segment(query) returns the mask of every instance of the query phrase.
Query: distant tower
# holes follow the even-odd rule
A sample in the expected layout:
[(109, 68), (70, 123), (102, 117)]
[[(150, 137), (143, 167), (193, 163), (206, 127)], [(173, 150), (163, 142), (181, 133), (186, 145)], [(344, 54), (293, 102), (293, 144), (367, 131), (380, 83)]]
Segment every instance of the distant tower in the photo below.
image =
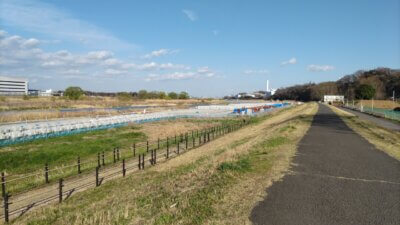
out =
[(267, 87), (266, 91), (269, 92), (269, 80), (267, 80)]

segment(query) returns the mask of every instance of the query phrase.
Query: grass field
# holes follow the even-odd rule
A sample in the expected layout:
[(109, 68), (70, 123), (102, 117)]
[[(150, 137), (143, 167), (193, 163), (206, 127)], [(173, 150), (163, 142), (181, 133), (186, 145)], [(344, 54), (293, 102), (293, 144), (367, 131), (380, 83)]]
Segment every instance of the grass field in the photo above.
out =
[[(20, 96), (1, 96), (0, 101), (0, 123), (30, 120), (43, 120), (47, 119), (72, 117), (114, 115), (124, 113), (134, 112), (138, 113), (143, 111), (143, 109), (126, 109), (122, 111), (110, 110), (103, 109), (107, 108), (131, 106), (155, 106), (160, 108), (148, 108), (146, 112), (161, 110), (167, 108), (186, 108), (193, 105), (200, 104), (228, 104), (223, 100), (201, 99), (172, 100), (160, 99), (149, 99), (145, 100), (139, 99), (121, 100), (116, 97), (90, 97), (86, 96), (81, 99), (74, 101), (61, 97), (38, 97), (24, 98)], [(97, 108), (97, 111), (60, 112), (59, 109), (64, 109), (66, 108), (80, 109), (91, 108)], [(11, 113), (5, 113), (1, 114), (1, 111), (9, 111), (12, 110), (15, 112)], [(52, 111), (45, 111), (49, 109)], [(36, 110), (34, 111), (27, 111), (29, 110)]]
[(199, 148), (144, 171), (111, 181), (98, 188), (79, 193), (59, 205), (48, 205), (14, 221), (15, 224), (245, 224), (249, 223), (248, 218), (251, 209), (261, 197), (266, 195), (264, 189), (275, 180), (279, 179), (289, 167), (298, 142), (310, 126), (312, 118), (317, 108), (317, 104), (307, 104), (278, 112), (268, 116), (257, 118), (253, 124), (218, 139)]

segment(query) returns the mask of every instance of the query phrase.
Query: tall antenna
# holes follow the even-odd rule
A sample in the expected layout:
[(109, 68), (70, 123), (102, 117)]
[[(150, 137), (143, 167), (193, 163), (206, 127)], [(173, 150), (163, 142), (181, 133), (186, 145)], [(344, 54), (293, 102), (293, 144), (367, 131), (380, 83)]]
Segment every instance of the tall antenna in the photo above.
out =
[(267, 80), (267, 90), (265, 91), (269, 92), (269, 80)]

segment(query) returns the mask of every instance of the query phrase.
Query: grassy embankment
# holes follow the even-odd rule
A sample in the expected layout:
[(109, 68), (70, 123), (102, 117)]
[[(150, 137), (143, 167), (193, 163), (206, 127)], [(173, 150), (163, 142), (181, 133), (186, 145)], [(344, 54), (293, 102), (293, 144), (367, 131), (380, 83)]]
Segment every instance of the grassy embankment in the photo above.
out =
[(274, 181), (281, 178), (283, 174), (290, 166), (290, 162), (295, 153), (297, 143), (309, 128), (313, 116), (316, 112), (317, 105), (312, 103), (276, 112), (272, 115), (260, 117), (251, 125), (227, 135), (196, 149), (164, 163), (132, 175), (106, 183), (100, 187), (77, 194), (59, 205), (48, 205), (14, 221), (15, 224), (242, 224), (249, 223), (248, 217), (252, 208), (265, 194), (265, 188)]
[(361, 119), (353, 114), (342, 110), (333, 106), (330, 106), (334, 112), (340, 116), (345, 122), (348, 126), (367, 140), (377, 148), (385, 152), (389, 155), (398, 160), (400, 160), (400, 133), (386, 129), (376, 125), (373, 123), (366, 120)]
[[(16, 183), (10, 183), (9, 187), (9, 191), (16, 191), (42, 184), (44, 180), (43, 171), (45, 163), (49, 163), (49, 168), (53, 170), (68, 165), (76, 165), (78, 156), (80, 157), (82, 163), (91, 160), (93, 162), (82, 165), (82, 171), (88, 170), (96, 167), (97, 154), (104, 151), (106, 155), (106, 163), (112, 162), (112, 152), (115, 147), (119, 147), (121, 152), (121, 159), (128, 156), (131, 157), (133, 153), (130, 148), (134, 142), (138, 143), (142, 143), (149, 140), (154, 146), (158, 138), (163, 139), (184, 133), (192, 130), (201, 129), (218, 125), (224, 125), (239, 122), (235, 119), (222, 118), (224, 119), (184, 119), (155, 122), (97, 131), (67, 136), (36, 140), (25, 143), (4, 147), (0, 149), (0, 171), (6, 172), (9, 180), (23, 176), (27, 173), (38, 172), (37, 176), (21, 180)], [(52, 171), (49, 178), (54, 181), (58, 178), (76, 174), (76, 166), (65, 169)], [(145, 152), (145, 146), (137, 147), (137, 153)]]

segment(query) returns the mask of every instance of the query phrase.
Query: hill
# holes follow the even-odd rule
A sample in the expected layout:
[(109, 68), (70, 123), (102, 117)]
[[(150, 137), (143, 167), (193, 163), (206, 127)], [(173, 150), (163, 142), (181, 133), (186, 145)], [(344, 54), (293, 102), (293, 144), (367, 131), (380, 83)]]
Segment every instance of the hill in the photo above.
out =
[(357, 89), (364, 84), (372, 86), (375, 90), (375, 94), (372, 98), (381, 100), (390, 99), (395, 91), (395, 98), (400, 98), (400, 70), (398, 70), (387, 68), (378, 68), (373, 70), (365, 71), (361, 70), (349, 75), (345, 75), (340, 79), (336, 81), (324, 82), (316, 84), (312, 83), (292, 86), (284, 88), (278, 89), (273, 97), (275, 99), (287, 99), (303, 101), (318, 101), (322, 99), (324, 95), (344, 95), (346, 99), (350, 99), (351, 100), (359, 98), (356, 94)]

